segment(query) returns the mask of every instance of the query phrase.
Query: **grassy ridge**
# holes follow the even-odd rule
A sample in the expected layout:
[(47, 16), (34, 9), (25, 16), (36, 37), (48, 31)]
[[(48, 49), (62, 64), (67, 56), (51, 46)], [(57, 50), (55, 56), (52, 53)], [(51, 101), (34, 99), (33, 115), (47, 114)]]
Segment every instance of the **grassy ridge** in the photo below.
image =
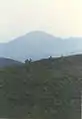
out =
[(82, 62), (81, 63), (82, 56), (74, 56), (70, 57), (65, 57), (67, 58), (62, 57), (57, 59), (50, 58), (52, 59), (46, 59), (34, 62), (28, 62), (24, 65), (20, 66), (11, 67), (3, 69), (0, 69), (0, 117), (17, 118), (37, 119), (80, 119), (80, 100), (81, 80), (82, 76), (81, 72)]

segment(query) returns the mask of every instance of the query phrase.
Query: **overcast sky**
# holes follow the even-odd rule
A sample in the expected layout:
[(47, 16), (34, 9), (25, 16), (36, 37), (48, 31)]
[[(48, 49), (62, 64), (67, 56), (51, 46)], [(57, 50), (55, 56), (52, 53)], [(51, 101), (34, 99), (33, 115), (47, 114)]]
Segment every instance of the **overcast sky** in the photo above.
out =
[(0, 42), (6, 42), (14, 38), (29, 32), (34, 30), (38, 30), (45, 31), (56, 36), (66, 37), (75, 36), (82, 36), (82, 0), (0, 0)]

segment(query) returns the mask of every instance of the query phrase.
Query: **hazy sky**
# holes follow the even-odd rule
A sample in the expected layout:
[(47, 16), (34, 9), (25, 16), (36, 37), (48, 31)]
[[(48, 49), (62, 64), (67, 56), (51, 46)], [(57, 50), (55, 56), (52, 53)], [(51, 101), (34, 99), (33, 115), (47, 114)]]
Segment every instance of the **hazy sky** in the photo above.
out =
[(52, 34), (56, 36), (68, 37), (69, 36), (82, 36), (82, 0), (0, 0), (0, 42), (2, 42), (10, 40), (21, 35), (29, 32), (33, 30), (42, 30)]

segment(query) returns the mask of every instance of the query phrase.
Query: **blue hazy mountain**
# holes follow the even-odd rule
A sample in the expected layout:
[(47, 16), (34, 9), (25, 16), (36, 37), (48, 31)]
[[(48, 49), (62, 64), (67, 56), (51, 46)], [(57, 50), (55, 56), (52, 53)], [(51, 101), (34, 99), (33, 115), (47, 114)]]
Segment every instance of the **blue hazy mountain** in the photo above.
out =
[(24, 61), (26, 59), (32, 58), (33, 60), (37, 60), (43, 58), (45, 58), (49, 56), (55, 56), (68, 55), (74, 53), (76, 54), (82, 51), (82, 38), (72, 38), (72, 37), (67, 39), (63, 39), (58, 37), (54, 37), (54, 36), (41, 31), (34, 31), (32, 32), (31, 32), (27, 34), (17, 38), (7, 43), (1, 43), (0, 46), (0, 57), (4, 57), (9, 58), (20, 61)]

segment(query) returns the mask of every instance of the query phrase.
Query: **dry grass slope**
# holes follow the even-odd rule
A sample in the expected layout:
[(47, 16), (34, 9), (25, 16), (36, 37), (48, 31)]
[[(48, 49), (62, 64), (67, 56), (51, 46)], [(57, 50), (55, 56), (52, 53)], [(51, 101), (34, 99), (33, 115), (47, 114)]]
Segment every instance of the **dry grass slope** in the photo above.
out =
[(54, 59), (54, 58), (39, 60), (41, 61), (32, 62), (28, 62), (21, 66), (9, 67), (8, 67), (4, 69), (0, 69), (0, 117), (12, 118), (33, 119), (80, 119), (80, 94), (82, 78), (82, 56), (77, 55), (79, 56), (75, 56), (63, 57)]

